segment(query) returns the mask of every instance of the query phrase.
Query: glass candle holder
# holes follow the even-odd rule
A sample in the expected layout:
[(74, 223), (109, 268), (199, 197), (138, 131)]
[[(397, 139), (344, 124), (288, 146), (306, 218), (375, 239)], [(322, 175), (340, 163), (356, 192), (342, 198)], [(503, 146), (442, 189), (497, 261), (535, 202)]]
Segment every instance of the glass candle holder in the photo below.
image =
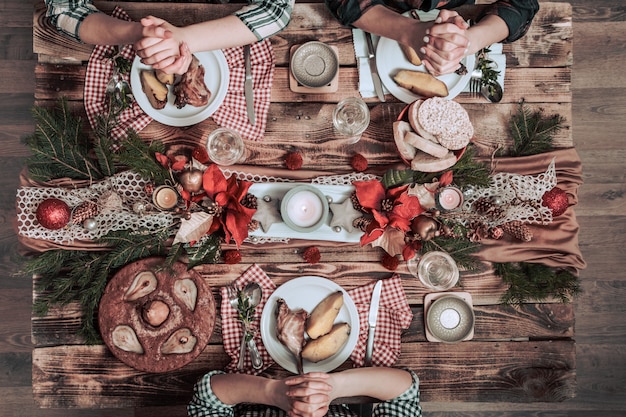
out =
[(281, 202), (281, 215), (284, 222), (292, 229), (301, 232), (311, 232), (316, 230), (327, 220), (329, 209), (328, 202), (325, 196), (315, 187), (303, 185), (295, 187), (286, 193)]

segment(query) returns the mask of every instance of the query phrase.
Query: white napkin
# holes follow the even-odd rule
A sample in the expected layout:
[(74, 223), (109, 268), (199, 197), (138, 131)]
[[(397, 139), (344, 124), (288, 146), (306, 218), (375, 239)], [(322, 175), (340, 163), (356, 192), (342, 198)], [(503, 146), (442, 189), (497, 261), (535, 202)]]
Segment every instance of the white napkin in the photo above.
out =
[[(494, 62), (496, 66), (494, 69), (501, 72), (498, 75), (497, 79), (501, 86), (504, 92), (504, 81), (506, 66), (506, 56), (502, 52), (502, 43), (495, 43), (488, 47), (490, 51), (488, 54), (488, 58)], [(469, 82), (463, 90), (463, 92), (469, 92)], [(473, 71), (468, 68), (468, 71)], [(476, 63), (478, 64), (478, 60)]]
[[(359, 90), (363, 98), (367, 98), (376, 97), (375, 89), (373, 83), (370, 68), (368, 50), (364, 31), (360, 29), (352, 29), (353, 37), (353, 42), (359, 75)], [(376, 50), (379, 38), (377, 35), (372, 35), (372, 41)], [(383, 84), (383, 90), (385, 94), (390, 93)]]

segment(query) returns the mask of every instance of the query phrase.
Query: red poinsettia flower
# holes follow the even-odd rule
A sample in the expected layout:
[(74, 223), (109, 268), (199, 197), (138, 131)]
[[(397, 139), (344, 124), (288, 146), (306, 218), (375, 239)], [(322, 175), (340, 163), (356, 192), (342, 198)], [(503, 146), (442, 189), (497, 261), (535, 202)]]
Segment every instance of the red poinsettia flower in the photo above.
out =
[(387, 190), (380, 181), (376, 180), (354, 182), (357, 197), (359, 202), (364, 209), (372, 214), (374, 218), (361, 238), (361, 245), (364, 245), (375, 240), (383, 234), (385, 228), (389, 226), (404, 231), (410, 230), (410, 223), (413, 218), (424, 211), (417, 197), (409, 195), (407, 192), (408, 185)]
[(451, 171), (447, 171), (440, 176), (439, 181), (439, 185), (440, 187), (444, 187), (450, 185), (453, 181), (453, 172), (450, 170)]
[(172, 169), (174, 171), (179, 171), (185, 168), (186, 164), (187, 164), (188, 160), (184, 155), (176, 155), (172, 157), (162, 154), (158, 152), (155, 152), (155, 158), (163, 167)]
[(222, 209), (222, 214), (214, 219), (213, 228), (209, 232), (215, 231), (218, 227), (222, 227), (225, 233), (225, 237), (227, 244), (232, 238), (238, 247), (248, 235), (248, 226), (252, 217), (256, 210), (243, 206), (241, 203), (242, 198), (248, 193), (248, 190), (252, 184), (246, 181), (238, 181), (234, 175), (227, 179), (217, 165), (212, 164), (205, 171), (203, 175), (203, 187), (208, 197), (218, 204)]

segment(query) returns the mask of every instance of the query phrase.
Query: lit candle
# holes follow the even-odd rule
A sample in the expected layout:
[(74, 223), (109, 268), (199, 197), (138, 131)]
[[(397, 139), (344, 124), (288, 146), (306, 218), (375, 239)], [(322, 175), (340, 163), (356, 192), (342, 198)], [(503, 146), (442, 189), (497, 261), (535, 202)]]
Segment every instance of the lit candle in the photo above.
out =
[(169, 186), (161, 186), (154, 190), (153, 195), (153, 201), (156, 206), (160, 209), (164, 210), (168, 210), (173, 208), (177, 205), (178, 201), (178, 194), (174, 188)]
[(444, 187), (439, 193), (438, 198), (438, 202), (442, 209), (447, 210), (453, 210), (461, 206), (463, 200), (461, 191), (457, 188), (453, 187)]
[(453, 329), (457, 327), (461, 321), (461, 318), (459, 312), (453, 309), (445, 309), (441, 314), (439, 319), (442, 326), (447, 329)]
[(286, 211), (289, 218), (295, 225), (303, 228), (310, 227), (319, 222), (323, 214), (323, 205), (319, 196), (311, 191), (303, 190), (293, 194), (287, 202)]

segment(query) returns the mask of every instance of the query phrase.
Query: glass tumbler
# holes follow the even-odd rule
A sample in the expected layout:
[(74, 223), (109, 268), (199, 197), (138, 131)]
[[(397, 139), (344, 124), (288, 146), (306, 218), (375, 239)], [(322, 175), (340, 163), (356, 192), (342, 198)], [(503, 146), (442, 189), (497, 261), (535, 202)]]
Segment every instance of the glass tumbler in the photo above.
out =
[(336, 130), (342, 135), (354, 139), (354, 142), (358, 141), (361, 135), (369, 125), (370, 119), (370, 113), (367, 104), (361, 99), (357, 97), (349, 97), (338, 103), (333, 113), (333, 123)]
[(457, 284), (459, 277), (459, 271), (456, 263), (450, 255), (441, 251), (428, 251), (420, 259), (414, 258), (407, 265), (410, 272), (417, 276), (425, 287), (434, 291), (444, 291), (449, 289)]
[(234, 130), (227, 128), (218, 128), (209, 134), (207, 141), (207, 152), (210, 160), (219, 165), (231, 165), (239, 161), (239, 159), (244, 155), (244, 142), (240, 135)]

